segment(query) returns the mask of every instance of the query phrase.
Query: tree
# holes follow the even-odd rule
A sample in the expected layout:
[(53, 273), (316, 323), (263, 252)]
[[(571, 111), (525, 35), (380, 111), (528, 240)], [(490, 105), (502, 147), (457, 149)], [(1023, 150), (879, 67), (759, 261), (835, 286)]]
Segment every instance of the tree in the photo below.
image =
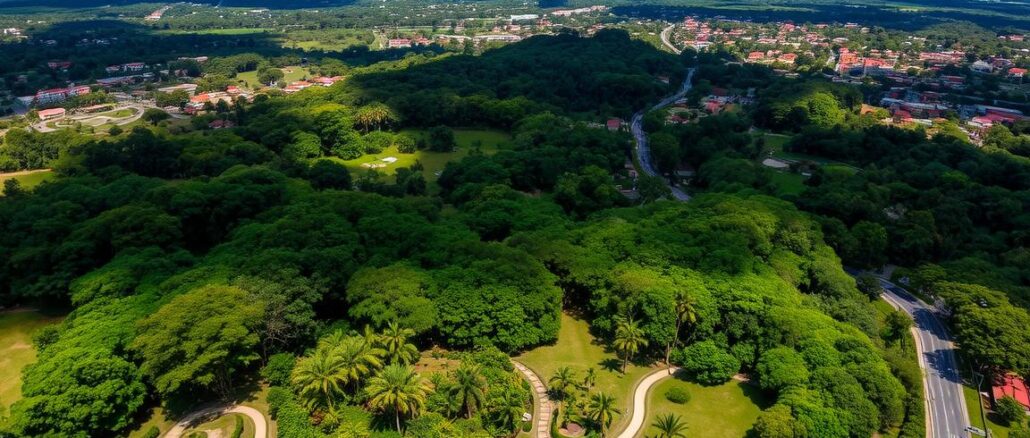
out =
[(882, 337), (889, 342), (899, 342), (903, 347), (909, 335), (913, 322), (911, 318), (905, 312), (895, 310), (886, 315), (883, 328), (883, 333)]
[(346, 190), (351, 188), (352, 183), (351, 176), (348, 169), (344, 165), (328, 159), (319, 159), (314, 162), (308, 170), (307, 176), (313, 187), (319, 190), (331, 189), (340, 190)]
[[(377, 348), (368, 338), (357, 336), (346, 336), (339, 340), (335, 339), (324, 345), (334, 345), (333, 352), (339, 359), (340, 372), (349, 386), (357, 388), (359, 383), (367, 378), (384, 366), (383, 357), (387, 354), (384, 350)], [(342, 332), (336, 332), (338, 336)]]
[(266, 364), (261, 368), (261, 376), (272, 386), (287, 386), (291, 380), (292, 371), (296, 364), (296, 358), (293, 354), (287, 353), (278, 353), (269, 357)]
[(154, 108), (147, 108), (141, 117), (144, 121), (156, 126), (159, 123), (170, 118), (170, 115), (166, 112), (160, 109)]
[(379, 337), (386, 353), (386, 357), (389, 363), (394, 364), (408, 365), (418, 360), (419, 354), (418, 350), (416, 346), (407, 342), (408, 338), (415, 334), (414, 330), (401, 327), (397, 322), (391, 322)]
[(674, 338), (666, 347), (666, 353), (665, 362), (669, 366), (671, 352), (673, 348), (679, 345), (683, 325), (686, 324), (692, 326), (697, 322), (698, 315), (693, 298), (687, 290), (679, 289), (674, 292), (674, 296), (676, 315), (676, 324)]
[(588, 390), (593, 388), (596, 383), (596, 369), (593, 367), (589, 367), (586, 371), (583, 381), (583, 387)]
[(429, 129), (427, 133), (427, 142), (429, 150), (435, 152), (452, 152), (457, 146), (453, 131), (451, 128), (444, 126), (436, 126)]
[(637, 178), (637, 188), (642, 204), (650, 203), (663, 198), (667, 198), (671, 196), (671, 190), (666, 184), (664, 180), (660, 177), (654, 176), (642, 175)]
[(671, 361), (680, 365), (687, 373), (691, 375), (700, 383), (708, 385), (722, 384), (732, 378), (739, 370), (741, 365), (739, 360), (731, 354), (718, 346), (711, 339), (690, 345), (685, 348), (674, 353)]
[(1001, 420), (1007, 425), (1020, 423), (1026, 416), (1025, 408), (1015, 399), (1012, 397), (1007, 395), (996, 401), (995, 410)]
[[(547, 380), (551, 391), (559, 398), (559, 411), (565, 414), (565, 401), (576, 387), (576, 379), (574, 371), (566, 365), (558, 368), (552, 376)], [(564, 418), (560, 414), (559, 418)]]
[(857, 277), (856, 287), (871, 300), (879, 299), (882, 292), (882, 286), (877, 278), (868, 274), (864, 274)]
[(642, 348), (647, 346), (648, 342), (643, 331), (637, 323), (631, 318), (628, 319), (620, 317), (615, 321), (617, 326), (613, 343), (614, 348), (623, 356), (622, 372), (625, 373), (628, 363), (637, 352)]
[[(488, 394), (487, 411), (487, 417), (500, 427), (501, 430), (510, 431), (513, 436), (524, 412), (526, 412), (526, 405), (528, 393), (520, 387), (512, 384), (506, 384), (498, 386), (496, 389), (492, 388)], [(515, 376), (515, 382), (521, 385), (521, 377)]]
[(686, 438), (687, 424), (683, 421), (681, 416), (670, 414), (663, 415), (659, 415), (651, 426), (659, 430), (659, 435), (655, 438)]
[(607, 436), (607, 431), (615, 416), (622, 412), (615, 407), (616, 403), (615, 398), (607, 393), (594, 393), (590, 398), (587, 404), (585, 412), (588, 418), (600, 427), (602, 437)]
[(482, 406), (484, 402), (485, 393), (484, 388), (486, 384), (478, 365), (463, 362), (459, 368), (454, 371), (453, 375), (454, 383), (447, 389), (453, 400), (456, 400), (465, 412), (466, 418), (471, 418), (473, 411)]
[(348, 382), (348, 376), (342, 370), (343, 366), (341, 356), (335, 353), (332, 349), (319, 348), (309, 357), (303, 358), (297, 362), (292, 371), (291, 381), (298, 391), (306, 406), (310, 409), (325, 406), (331, 410), (334, 406), (333, 399), (344, 394), (344, 387)]
[(300, 160), (314, 158), (321, 156), (322, 152), (322, 143), (320, 138), (316, 135), (312, 133), (301, 131), (297, 131), (292, 136), (292, 141), (284, 147), (283, 155), (291, 159)]
[(762, 412), (755, 423), (754, 428), (757, 438), (793, 438), (799, 435), (794, 431), (797, 427), (795, 419), (791, 412), (791, 407), (780, 404), (777, 404), (772, 407)]
[(377, 102), (362, 107), (358, 109), (355, 115), (355, 122), (362, 127), (365, 132), (369, 131), (371, 127), (375, 127), (377, 131), (381, 129), (383, 125), (388, 125), (397, 121), (397, 117), (393, 111), (387, 105)]
[(388, 365), (378, 374), (370, 379), (366, 387), (366, 392), (368, 396), (368, 404), (371, 409), (382, 412), (390, 412), (394, 413), (397, 432), (401, 434), (401, 416), (416, 417), (424, 409), (429, 390), (424, 380), (408, 366), (396, 365)]
[(809, 372), (801, 355), (791, 348), (787, 347), (779, 347), (765, 351), (761, 356), (756, 367), (762, 389), (779, 391), (787, 387), (806, 383), (809, 377)]
[(415, 335), (422, 335), (437, 325), (439, 316), (436, 304), (427, 295), (434, 286), (431, 278), (426, 272), (407, 264), (396, 264), (379, 268), (364, 268), (354, 273), (347, 284), (346, 291), (346, 298), (349, 304), (348, 315), (361, 323), (366, 323), (377, 329), (384, 327), (394, 321), (401, 327), (413, 330)]
[(232, 389), (232, 376), (258, 358), (256, 350), (259, 340), (257, 333), (265, 306), (238, 287), (212, 285), (202, 287), (176, 297), (139, 323), (137, 335), (130, 347), (141, 359), (140, 369), (163, 397), (189, 389), (214, 390), (225, 396)]
[(273, 85), (284, 78), (285, 74), (281, 69), (272, 67), (264, 67), (258, 71), (258, 81), (263, 84), (268, 85)]
[(676, 137), (665, 132), (661, 132), (652, 134), (649, 142), (653, 158), (658, 171), (666, 175), (670, 174), (676, 171), (680, 163), (682, 154), (679, 143)]

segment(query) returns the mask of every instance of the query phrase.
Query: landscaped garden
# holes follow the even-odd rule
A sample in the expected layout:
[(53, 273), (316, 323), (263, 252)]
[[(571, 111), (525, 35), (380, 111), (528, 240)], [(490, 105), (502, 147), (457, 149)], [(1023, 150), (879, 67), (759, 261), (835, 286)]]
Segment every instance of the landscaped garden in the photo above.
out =
[[(710, 438), (741, 438), (747, 436), (762, 409), (766, 408), (773, 402), (758, 388), (748, 383), (736, 380), (714, 386), (705, 386), (675, 378), (671, 378), (658, 383), (650, 392), (648, 398), (646, 427), (639, 436), (655, 436), (660, 431), (653, 426), (658, 417), (671, 414), (679, 417), (687, 426), (687, 436), (704, 436)], [(675, 397), (680, 394), (688, 394), (689, 400), (682, 403), (677, 403), (671, 400), (684, 401)]]
[(557, 342), (553, 345), (541, 347), (531, 350), (515, 358), (530, 368), (545, 382), (552, 378), (563, 367), (569, 368), (580, 383), (585, 380), (589, 369), (594, 369), (594, 380), (592, 385), (588, 384), (590, 393), (602, 393), (614, 396), (616, 408), (621, 412), (613, 421), (609, 430), (616, 431), (621, 429), (629, 419), (632, 396), (635, 384), (654, 368), (629, 364), (624, 375), (621, 371), (621, 360), (591, 335), (587, 321), (563, 313), (562, 323)]

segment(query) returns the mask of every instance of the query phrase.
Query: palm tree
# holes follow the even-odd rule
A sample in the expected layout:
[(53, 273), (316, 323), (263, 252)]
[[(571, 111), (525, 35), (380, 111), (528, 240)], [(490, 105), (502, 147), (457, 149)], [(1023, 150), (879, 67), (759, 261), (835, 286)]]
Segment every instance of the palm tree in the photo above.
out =
[(381, 370), (379, 374), (369, 380), (366, 386), (369, 407), (374, 410), (382, 412), (392, 411), (394, 413), (397, 431), (401, 433), (401, 415), (414, 417), (421, 413), (425, 406), (429, 391), (428, 386), (422, 377), (416, 373), (411, 367), (399, 365), (389, 365)]
[(418, 360), (419, 354), (418, 350), (416, 346), (407, 342), (408, 338), (415, 334), (414, 330), (407, 328), (402, 328), (395, 322), (391, 322), (379, 337), (379, 339), (385, 349), (387, 360), (392, 364), (397, 364), (408, 365)]
[(597, 393), (592, 395), (586, 409), (587, 417), (601, 427), (602, 437), (607, 436), (607, 430), (613, 420), (615, 415), (621, 413), (615, 406), (615, 398), (605, 393)]
[(358, 383), (372, 375), (384, 365), (382, 359), (384, 352), (380, 349), (376, 348), (361, 336), (349, 336), (339, 342), (333, 352), (338, 356), (341, 367), (340, 372), (344, 377), (347, 383), (357, 387)]
[(466, 418), (471, 418), (473, 410), (478, 408), (484, 403), (486, 381), (480, 373), (480, 366), (473, 364), (467, 364), (463, 363), (454, 373), (454, 384), (448, 388), (448, 392), (452, 399), (458, 402), (461, 407), (465, 412)]
[(651, 426), (659, 430), (659, 434), (657, 438), (686, 438), (687, 425), (682, 419), (682, 417), (671, 414), (667, 414), (663, 415), (659, 415)]
[(584, 388), (588, 390), (592, 388), (596, 383), (596, 369), (593, 367), (589, 367), (586, 372), (583, 383)]
[(632, 318), (628, 319), (620, 317), (616, 319), (617, 327), (615, 335), (614, 344), (615, 349), (623, 355), (623, 363), (622, 372), (625, 373), (627, 364), (640, 349), (647, 346), (648, 342), (644, 335), (643, 331), (636, 322)]
[(332, 410), (333, 405), (332, 401), (335, 396), (343, 394), (343, 388), (347, 382), (346, 378), (340, 372), (341, 364), (338, 356), (326, 349), (319, 348), (309, 357), (301, 359), (296, 365), (291, 374), (291, 382), (300, 389), (300, 395), (305, 400), (305, 404), (311, 409), (324, 404)]
[(355, 119), (364, 129), (366, 133), (369, 131), (370, 126), (375, 126), (377, 130), (381, 129), (382, 125), (390, 123), (396, 120), (396, 116), (390, 108), (384, 104), (376, 102), (365, 106), (359, 109), (355, 115)]
[(559, 399), (559, 412), (565, 412), (565, 402), (570, 393), (576, 386), (576, 379), (574, 371), (566, 366), (564, 366), (557, 369), (553, 375), (548, 379), (548, 384), (551, 389)]
[(505, 385), (503, 389), (491, 397), (491, 405), (488, 411), (504, 429), (511, 431), (511, 435), (516, 434), (519, 423), (526, 408), (526, 402), (525, 393), (519, 391), (516, 387), (509, 385)]
[(679, 290), (675, 292), (676, 327), (674, 337), (666, 347), (665, 362), (669, 365), (671, 350), (679, 344), (682, 325), (685, 323), (693, 327), (697, 320), (697, 312), (694, 306), (694, 301), (692, 296), (686, 290)]

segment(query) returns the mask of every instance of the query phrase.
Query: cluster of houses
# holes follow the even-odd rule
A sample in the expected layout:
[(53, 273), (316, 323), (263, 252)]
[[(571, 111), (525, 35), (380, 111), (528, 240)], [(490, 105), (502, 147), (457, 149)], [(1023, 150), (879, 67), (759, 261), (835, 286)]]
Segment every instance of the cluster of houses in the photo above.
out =
[(431, 45), (432, 41), (424, 37), (420, 36), (415, 38), (397, 38), (389, 39), (387, 46), (389, 48), (409, 48), (414, 45), (425, 46)]
[(317, 77), (306, 80), (292, 82), (286, 85), (283, 89), (287, 94), (291, 94), (313, 86), (321, 86), (328, 87), (343, 79), (342, 76), (327, 77), (321, 76), (322, 77)]

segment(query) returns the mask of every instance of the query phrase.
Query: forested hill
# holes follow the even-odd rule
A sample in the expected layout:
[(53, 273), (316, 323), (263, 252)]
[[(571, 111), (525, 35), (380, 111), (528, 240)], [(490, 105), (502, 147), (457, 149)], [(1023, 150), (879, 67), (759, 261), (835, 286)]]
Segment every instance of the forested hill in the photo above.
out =
[[(234, 384), (258, 378), (259, 365), (284, 357), (312, 370), (327, 359), (325, 345), (366, 347), (373, 331), (394, 330), (424, 348), (513, 353), (555, 341), (563, 309), (585, 316), (600, 339), (609, 343), (627, 323), (640, 333), (636, 360), (647, 364), (669, 357), (702, 384), (726, 383), (738, 372), (749, 373), (776, 402), (755, 425), (775, 437), (786, 428), (802, 436), (861, 437), (899, 428), (904, 437), (923, 437), (919, 374), (903, 352), (903, 329), (884, 321), (824, 241), (819, 224), (787, 202), (757, 195), (706, 194), (687, 204), (660, 201), (660, 180), (634, 205), (615, 187), (629, 157), (629, 135), (587, 126), (581, 112), (626, 111), (671, 87), (647, 76), (682, 72), (675, 59), (616, 32), (588, 39), (569, 35), (539, 38), (485, 55), (416, 62), (406, 72), (372, 71), (332, 87), (216, 107), (187, 127), (158, 123), (104, 139), (67, 146), (49, 134), (26, 134), (19, 146), (51, 145), (57, 154), (44, 158), (60, 176), (30, 192), (8, 183), (0, 205), (0, 300), (5, 304), (68, 304), (75, 308), (62, 325), (37, 335), (38, 362), (25, 368), (22, 393), (0, 431), (0, 436), (115, 436), (134, 426), (148, 401), (176, 413), (201, 401), (227, 397)], [(419, 163), (399, 170), (391, 180), (372, 172), (352, 176), (342, 160), (398, 147), (398, 156), (416, 152), (415, 142), (396, 130), (434, 124), (510, 127), (510, 143), (492, 155), (475, 148), (443, 170), (431, 192)], [(336, 437), (345, 418), (313, 424), (339, 412), (365, 413), (374, 361), (362, 375), (329, 395), (290, 385), (290, 377), (275, 380), (279, 437)], [(510, 436), (516, 427), (490, 403), (463, 425), (479, 435)], [(426, 131), (429, 151), (453, 151), (455, 133), (438, 125)], [(410, 102), (428, 103), (443, 98), (454, 106), (426, 106), (433, 119), (421, 119)], [(437, 416), (455, 416), (451, 403), (422, 406)], [(206, 130), (208, 120), (236, 120), (236, 129)], [(681, 327), (677, 308), (690, 305), (697, 318)], [(513, 393), (517, 419), (529, 394)], [(503, 118), (464, 118), (492, 108)], [(630, 88), (617, 88), (616, 77), (628, 81)], [(391, 364), (382, 373), (406, 370)]]

